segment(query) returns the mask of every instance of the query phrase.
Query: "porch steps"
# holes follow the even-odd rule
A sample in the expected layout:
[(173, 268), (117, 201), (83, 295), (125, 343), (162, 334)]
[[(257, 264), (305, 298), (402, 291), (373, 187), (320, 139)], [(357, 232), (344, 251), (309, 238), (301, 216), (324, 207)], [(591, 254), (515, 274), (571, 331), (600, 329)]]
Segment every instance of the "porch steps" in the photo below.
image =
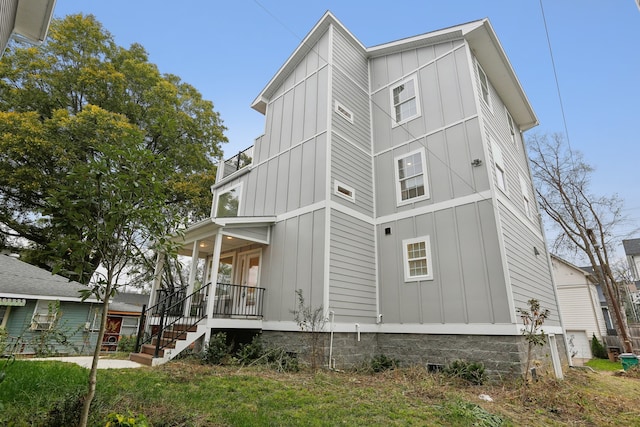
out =
[(183, 351), (191, 346), (206, 333), (207, 328), (206, 324), (197, 325), (175, 325), (171, 328), (163, 332), (162, 344), (167, 346), (159, 350), (158, 358), (154, 357), (156, 345), (156, 339), (151, 343), (142, 345), (139, 353), (131, 353), (129, 359), (132, 361), (148, 366), (155, 366), (163, 364), (175, 357)]

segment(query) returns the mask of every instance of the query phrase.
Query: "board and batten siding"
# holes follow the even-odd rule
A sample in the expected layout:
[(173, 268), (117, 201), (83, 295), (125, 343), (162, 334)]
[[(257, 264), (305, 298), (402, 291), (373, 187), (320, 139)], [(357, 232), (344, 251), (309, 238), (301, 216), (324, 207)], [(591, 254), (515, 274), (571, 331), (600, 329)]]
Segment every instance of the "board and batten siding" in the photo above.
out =
[(265, 247), (262, 255), (261, 282), (266, 288), (264, 306), (264, 319), (270, 321), (293, 321), (291, 310), (296, 309), (297, 299), (295, 293), (296, 289), (301, 289), (307, 305), (317, 307), (323, 304), (324, 274), (324, 251), (325, 209), (321, 209), (281, 221), (272, 226), (271, 244)]
[[(380, 304), (384, 323), (417, 323), (421, 324), (468, 323), (501, 323), (510, 322), (509, 305), (499, 253), (499, 244), (493, 208), (488, 201), (470, 203), (426, 214), (384, 223), (378, 227), (379, 259)], [(432, 257), (433, 280), (414, 282), (404, 282), (402, 240), (430, 235)], [(385, 233), (385, 228), (390, 228), (390, 235)]]
[[(17, 10), (18, 0), (0, 0), (0, 48), (3, 52), (7, 45), (12, 33), (14, 26)], [(0, 52), (0, 57), (2, 56), (2, 52)]]
[[(559, 309), (557, 305), (555, 291), (547, 259), (548, 255), (545, 243), (541, 236), (530, 229), (510, 210), (502, 202), (498, 201), (499, 215), (506, 256), (509, 277), (513, 294), (515, 308), (527, 308), (529, 299), (537, 299), (542, 307), (550, 310), (550, 316), (545, 323), (547, 325), (560, 326)], [(539, 254), (535, 254), (536, 249)]]
[(330, 307), (340, 321), (362, 321), (375, 322), (377, 314), (376, 308), (375, 255), (375, 226), (338, 211), (333, 210), (331, 215), (330, 268), (330, 286), (329, 293)]

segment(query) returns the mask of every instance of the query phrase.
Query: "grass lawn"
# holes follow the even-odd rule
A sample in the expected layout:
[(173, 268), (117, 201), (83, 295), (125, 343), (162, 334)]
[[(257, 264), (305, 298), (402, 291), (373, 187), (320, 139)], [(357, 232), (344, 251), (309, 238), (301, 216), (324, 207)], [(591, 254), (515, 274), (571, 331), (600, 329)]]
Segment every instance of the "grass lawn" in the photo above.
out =
[[(441, 374), (432, 374), (418, 368), (399, 369), (378, 374), (321, 371), (317, 373), (278, 373), (262, 367), (247, 368), (207, 366), (187, 361), (175, 361), (159, 367), (99, 371), (97, 393), (92, 410), (91, 425), (104, 426), (106, 417), (110, 412), (142, 414), (155, 426), (454, 426), (637, 425), (640, 415), (637, 399), (640, 394), (640, 379), (569, 369), (563, 382), (545, 378), (528, 386), (524, 398), (521, 382), (517, 380), (482, 386), (471, 386), (458, 383)], [(6, 379), (0, 385), (0, 425), (28, 426), (71, 425), (64, 415), (71, 412), (79, 394), (85, 390), (88, 370), (72, 364), (49, 361), (16, 361), (8, 370)], [(493, 403), (480, 400), (480, 393), (493, 397)]]
[(592, 359), (585, 363), (585, 366), (588, 366), (597, 371), (619, 371), (623, 369), (621, 361), (616, 362), (612, 362), (608, 359)]

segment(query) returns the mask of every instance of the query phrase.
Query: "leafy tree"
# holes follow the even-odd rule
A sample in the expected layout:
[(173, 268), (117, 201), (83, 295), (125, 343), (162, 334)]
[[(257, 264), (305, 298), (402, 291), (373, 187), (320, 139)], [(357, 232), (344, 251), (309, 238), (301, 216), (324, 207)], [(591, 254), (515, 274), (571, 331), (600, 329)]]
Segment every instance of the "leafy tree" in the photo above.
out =
[(529, 308), (527, 309), (517, 308), (517, 312), (523, 322), (524, 327), (521, 331), (528, 344), (527, 351), (527, 358), (524, 376), (524, 383), (526, 384), (531, 366), (533, 350), (536, 346), (544, 346), (547, 341), (547, 337), (542, 327), (545, 320), (549, 317), (550, 313), (548, 309), (542, 309), (538, 300), (534, 299), (528, 300)]
[(591, 192), (590, 184), (593, 167), (586, 163), (580, 153), (572, 150), (565, 143), (561, 135), (555, 134), (550, 137), (546, 135), (534, 135), (528, 139), (528, 144), (533, 176), (536, 183), (539, 204), (546, 215), (560, 231), (554, 243), (555, 249), (579, 254), (588, 259), (599, 282), (603, 288), (605, 297), (614, 314), (614, 325), (622, 341), (626, 352), (632, 352), (632, 346), (623, 312), (620, 307), (620, 297), (616, 279), (611, 271), (609, 254), (616, 243), (616, 229), (624, 223), (623, 202), (617, 195), (609, 196), (597, 196)]
[[(112, 37), (93, 16), (77, 14), (53, 21), (45, 45), (35, 48), (13, 43), (0, 62), (0, 242), (19, 237), (29, 240), (31, 252), (24, 257), (34, 264), (50, 266), (64, 254), (50, 251), (52, 245), (60, 248), (59, 242), (82, 233), (81, 226), (62, 227), (56, 219), (62, 213), (50, 208), (49, 199), (56, 189), (71, 186), (70, 173), (77, 170), (77, 166), (95, 160), (96, 142), (115, 141), (122, 135), (137, 137), (136, 149), (144, 149), (164, 166), (164, 174), (156, 176), (157, 184), (163, 187), (163, 210), (167, 216), (195, 220), (208, 216), (210, 208), (210, 188), (215, 176), (213, 159), (220, 156), (220, 144), (226, 141), (221, 120), (210, 101), (204, 100), (196, 89), (173, 75), (162, 75), (150, 61), (142, 46), (134, 44), (127, 49), (116, 45)], [(86, 283), (101, 260), (94, 255), (90, 266), (82, 261), (83, 276), (73, 278)], [(94, 208), (84, 212), (85, 223), (94, 223), (99, 216)], [(81, 179), (75, 183), (81, 192), (85, 181)], [(112, 155), (111, 151), (102, 147), (101, 155)]]
[[(165, 204), (170, 188), (164, 185), (163, 178), (172, 168), (146, 147), (143, 133), (120, 115), (108, 112), (96, 106), (86, 106), (83, 111), (74, 116), (62, 115), (69, 120), (68, 127), (93, 127), (102, 131), (87, 132), (88, 138), (85, 162), (77, 162), (69, 168), (66, 179), (49, 192), (43, 213), (48, 219), (51, 232), (58, 237), (52, 243), (53, 250), (66, 255), (57, 263), (55, 271), (67, 269), (70, 275), (84, 277), (87, 271), (93, 271), (97, 259), (102, 266), (100, 278), (92, 288), (88, 288), (82, 297), (87, 298), (93, 294), (102, 301), (102, 314), (98, 336), (104, 336), (110, 299), (118, 289), (117, 278), (132, 258), (139, 256), (140, 247), (151, 247), (157, 250), (170, 250), (165, 232), (175, 226), (166, 215)], [(87, 394), (83, 402), (81, 425), (86, 425), (90, 406), (95, 394), (97, 367), (100, 351), (100, 341), (94, 350)]]

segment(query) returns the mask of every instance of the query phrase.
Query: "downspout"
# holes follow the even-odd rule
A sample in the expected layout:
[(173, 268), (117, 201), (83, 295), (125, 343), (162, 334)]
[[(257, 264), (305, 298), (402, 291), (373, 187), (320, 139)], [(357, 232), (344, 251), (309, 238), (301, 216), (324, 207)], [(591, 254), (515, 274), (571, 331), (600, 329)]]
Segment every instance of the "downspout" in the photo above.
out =
[(328, 367), (331, 371), (331, 369), (335, 369), (335, 362), (333, 359), (333, 343), (334, 325), (334, 321), (335, 313), (332, 309), (330, 312), (329, 310), (330, 322), (330, 343), (329, 354)]

